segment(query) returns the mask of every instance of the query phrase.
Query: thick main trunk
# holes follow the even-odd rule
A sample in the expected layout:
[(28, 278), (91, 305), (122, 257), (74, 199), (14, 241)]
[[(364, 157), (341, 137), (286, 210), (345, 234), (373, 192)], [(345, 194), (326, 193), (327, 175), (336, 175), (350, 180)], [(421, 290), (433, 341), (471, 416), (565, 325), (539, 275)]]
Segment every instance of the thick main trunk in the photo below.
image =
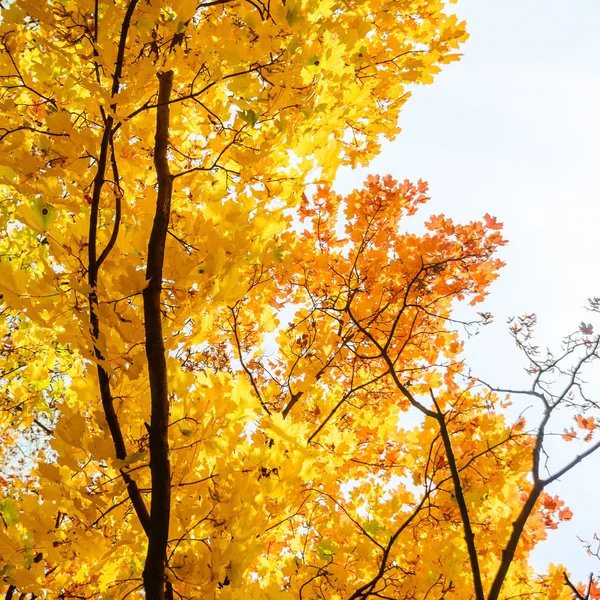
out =
[(168, 435), (169, 415), (168, 383), (166, 357), (162, 328), (161, 301), (164, 256), (167, 230), (169, 223), (172, 188), (172, 180), (167, 157), (169, 126), (169, 101), (173, 83), (173, 71), (168, 71), (159, 75), (159, 84), (154, 161), (157, 174), (158, 189), (156, 209), (149, 243), (146, 276), (148, 284), (143, 293), (145, 325), (145, 343), (151, 395), (150, 450), (150, 463), (152, 496), (150, 511), (150, 531), (143, 580), (147, 600), (165, 600), (165, 561), (168, 539), (170, 512), (170, 468)]

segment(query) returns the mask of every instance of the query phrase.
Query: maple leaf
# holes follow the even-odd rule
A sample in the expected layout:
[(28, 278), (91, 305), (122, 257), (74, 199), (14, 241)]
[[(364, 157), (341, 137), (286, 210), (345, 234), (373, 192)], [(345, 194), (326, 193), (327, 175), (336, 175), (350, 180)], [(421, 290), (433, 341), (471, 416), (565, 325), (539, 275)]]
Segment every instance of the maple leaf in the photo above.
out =
[(597, 428), (597, 423), (593, 417), (584, 417), (581, 415), (577, 415), (576, 418), (577, 425), (582, 429), (592, 431)]
[(544, 508), (545, 508), (549, 510), (553, 510), (557, 508), (558, 502), (557, 504), (557, 499), (548, 495), (545, 495), (542, 501)]
[(568, 508), (564, 508), (559, 511), (559, 516), (560, 520), (567, 521), (572, 520), (570, 519), (574, 516), (573, 515), (572, 511)]
[(496, 230), (500, 230), (503, 228), (503, 224), (498, 222), (495, 217), (493, 217), (486, 213), (483, 217), (487, 228), (490, 229)]

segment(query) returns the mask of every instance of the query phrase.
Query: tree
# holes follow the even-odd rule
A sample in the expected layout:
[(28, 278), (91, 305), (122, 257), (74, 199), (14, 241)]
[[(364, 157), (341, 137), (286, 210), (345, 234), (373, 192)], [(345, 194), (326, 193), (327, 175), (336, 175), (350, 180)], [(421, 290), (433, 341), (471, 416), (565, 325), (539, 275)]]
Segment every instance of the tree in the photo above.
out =
[[(82, 496), (103, 496), (103, 510), (122, 502), (127, 489), (126, 515), (132, 506), (137, 518), (127, 518), (110, 534), (102, 523), (78, 529), (97, 539), (92, 543), (100, 552), (132, 536), (137, 541), (119, 569), (138, 574), (138, 561), (147, 543), (143, 582), (148, 598), (172, 596), (172, 582), (165, 578), (171, 509), (171, 486), (178, 467), (169, 458), (169, 414), (188, 393), (193, 381), (178, 353), (182, 344), (194, 349), (199, 339), (212, 346), (207, 319), (218, 306), (237, 301), (243, 286), (239, 277), (247, 264), (256, 264), (266, 241), (283, 227), (282, 210), (297, 203), (305, 185), (318, 177), (331, 178), (340, 164), (362, 163), (377, 151), (379, 137), (397, 134), (397, 119), (409, 83), (429, 81), (441, 64), (455, 59), (454, 50), (465, 37), (464, 27), (437, 2), (398, 7), (394, 2), (337, 4), (318, 2), (213, 2), (143, 3), (136, 0), (110, 4), (95, 2), (14, 2), (3, 8), (0, 38), (3, 103), (1, 123), (4, 242), (6, 368), (3, 373), (7, 419), (4, 430), (34, 424), (54, 439), (52, 452), (40, 447), (37, 458), (45, 459), (27, 486), (27, 500), (42, 479), (61, 482), (60, 469), (72, 468)], [(56, 559), (64, 567), (55, 575), (77, 581), (83, 564), (46, 550), (18, 583), (18, 589), (39, 593), (43, 569)], [(91, 515), (75, 514), (70, 503), (51, 501), (42, 487), (46, 503), (59, 504), (55, 529), (75, 529)], [(131, 475), (148, 450), (150, 478)], [(150, 382), (150, 404), (140, 401), (146, 375)], [(76, 500), (77, 510), (86, 511), (89, 498)], [(73, 446), (84, 443), (82, 463)], [(95, 398), (98, 385), (102, 410)]]
[[(252, 2), (146, 3), (134, 1), (111, 4), (13, 2), (3, 10), (0, 27), (1, 159), (2, 426), (1, 579), (5, 597), (118, 598), (197, 598), (471, 597), (494, 600), (507, 592), (570, 598), (561, 568), (536, 582), (527, 565), (528, 552), (568, 511), (544, 489), (560, 471), (543, 480), (539, 468), (547, 422), (534, 431), (508, 421), (499, 394), (465, 375), (452, 308), (454, 300), (481, 301), (501, 264), (493, 255), (503, 241), (493, 218), (459, 227), (440, 215), (429, 220), (427, 235), (399, 233), (399, 222), (426, 200), (426, 186), (371, 177), (364, 188), (343, 200), (324, 185), (310, 199), (304, 192), (308, 184), (331, 181), (339, 165), (365, 163), (376, 153), (381, 136), (394, 137), (409, 83), (427, 83), (465, 38), (464, 26), (438, 2), (395, 3)], [(597, 421), (584, 414), (594, 403), (546, 395), (546, 413), (578, 405), (577, 423), (591, 434)], [(566, 354), (585, 349), (583, 364), (596, 357), (598, 341), (580, 333)], [(415, 409), (424, 421), (398, 428)], [(517, 514), (524, 515), (519, 529), (509, 529)]]

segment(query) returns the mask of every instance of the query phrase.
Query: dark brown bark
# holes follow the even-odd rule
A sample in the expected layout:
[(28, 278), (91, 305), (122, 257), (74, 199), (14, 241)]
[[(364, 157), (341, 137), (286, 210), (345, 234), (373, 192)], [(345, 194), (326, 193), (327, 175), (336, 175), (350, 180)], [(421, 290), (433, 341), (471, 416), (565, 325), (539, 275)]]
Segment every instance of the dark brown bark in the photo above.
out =
[(168, 539), (171, 489), (168, 433), (169, 415), (168, 383), (166, 357), (162, 327), (161, 296), (165, 247), (169, 221), (173, 178), (170, 172), (167, 157), (169, 126), (169, 103), (173, 82), (173, 70), (159, 74), (159, 87), (154, 156), (158, 187), (156, 210), (149, 242), (146, 278), (148, 284), (143, 293), (145, 326), (145, 337), (151, 397), (151, 420), (149, 430), (150, 463), (152, 496), (150, 512), (151, 527), (143, 578), (147, 600), (165, 600), (165, 561)]
[(502, 552), (502, 560), (495, 578), (493, 582), (488, 596), (488, 600), (498, 600), (500, 593), (502, 587), (509, 569), (513, 561), (516, 550), (527, 521), (540, 495), (543, 490), (543, 486), (537, 485), (531, 491), (527, 500), (523, 506), (519, 515), (513, 525), (513, 530), (506, 546)]
[[(112, 145), (114, 119), (110, 115), (105, 117), (103, 136), (101, 142), (96, 175), (93, 185), (89, 232), (88, 259), (88, 281), (91, 291), (88, 297), (90, 309), (90, 320), (102, 404), (117, 458), (124, 461), (127, 457), (127, 451), (114, 405), (108, 373), (102, 364), (105, 358), (97, 345), (100, 329), (100, 325), (97, 310), (98, 299), (97, 290), (99, 266), (116, 240), (120, 215), (120, 198), (117, 198), (117, 209), (115, 228), (108, 248), (101, 254), (100, 261), (97, 257), (97, 235), (99, 210), (102, 188), (105, 181), (105, 175), (109, 150)], [(126, 41), (132, 17), (138, 0), (132, 0), (129, 4), (122, 24), (118, 51), (110, 94), (114, 96), (118, 91), (124, 59)], [(136, 483), (126, 471), (120, 470), (136, 513), (147, 534), (150, 527), (150, 516)], [(113, 171), (116, 167), (116, 162), (113, 162)]]
[(455, 497), (460, 511), (464, 537), (467, 547), (472, 573), (476, 600), (485, 600), (485, 597), (475, 541), (475, 535), (473, 531), (463, 489), (458, 466), (455, 458), (448, 428), (445, 420), (445, 416), (440, 409), (435, 398), (432, 389), (430, 392), (437, 414), (436, 419), (438, 422), (443, 443), (450, 470), (455, 492)]
[[(502, 560), (497, 574), (491, 587), (487, 600), (499, 600), (502, 587), (511, 565), (519, 542), (528, 519), (533, 510), (538, 499), (546, 487), (567, 473), (588, 456), (600, 449), (600, 442), (598, 442), (573, 459), (564, 467), (544, 480), (539, 477), (539, 455), (541, 451), (541, 443), (537, 443), (534, 452), (534, 465), (533, 476), (535, 483), (513, 526), (513, 530), (506, 546), (502, 553)], [(537, 439), (544, 436), (542, 427)], [(548, 419), (544, 417), (544, 427)]]

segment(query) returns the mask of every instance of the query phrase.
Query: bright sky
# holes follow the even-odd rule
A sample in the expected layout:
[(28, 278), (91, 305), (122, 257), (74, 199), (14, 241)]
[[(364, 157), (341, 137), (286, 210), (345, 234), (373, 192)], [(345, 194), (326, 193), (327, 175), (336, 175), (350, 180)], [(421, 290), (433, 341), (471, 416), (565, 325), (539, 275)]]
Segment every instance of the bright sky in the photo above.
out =
[[(538, 343), (556, 348), (563, 336), (574, 331), (583, 319), (600, 331), (600, 315), (591, 315), (583, 309), (588, 297), (600, 296), (600, 74), (600, 0), (462, 0), (454, 7), (461, 18), (467, 19), (470, 35), (461, 62), (448, 66), (432, 86), (417, 88), (401, 116), (402, 133), (394, 143), (389, 144), (368, 169), (342, 173), (335, 188), (344, 193), (360, 186), (367, 173), (392, 174), (396, 179), (428, 180), (432, 199), (425, 209), (431, 213), (443, 213), (465, 223), (489, 212), (505, 224), (504, 235), (510, 242), (500, 255), (507, 264), (485, 304), (476, 309), (493, 312), (496, 321), (467, 343), (467, 355), (474, 374), (503, 387), (526, 387), (528, 380), (523, 371), (525, 364), (507, 331), (506, 320), (511, 316), (534, 311), (538, 316)], [(571, 522), (562, 525), (534, 555), (534, 566), (542, 571), (549, 561), (566, 565), (577, 579), (586, 579), (591, 571), (600, 571), (599, 559), (588, 558), (576, 536), (587, 539), (600, 532), (600, 456), (584, 464), (548, 490), (559, 494), (576, 514)], [(600, 373), (588, 373), (590, 389), (600, 396)]]

